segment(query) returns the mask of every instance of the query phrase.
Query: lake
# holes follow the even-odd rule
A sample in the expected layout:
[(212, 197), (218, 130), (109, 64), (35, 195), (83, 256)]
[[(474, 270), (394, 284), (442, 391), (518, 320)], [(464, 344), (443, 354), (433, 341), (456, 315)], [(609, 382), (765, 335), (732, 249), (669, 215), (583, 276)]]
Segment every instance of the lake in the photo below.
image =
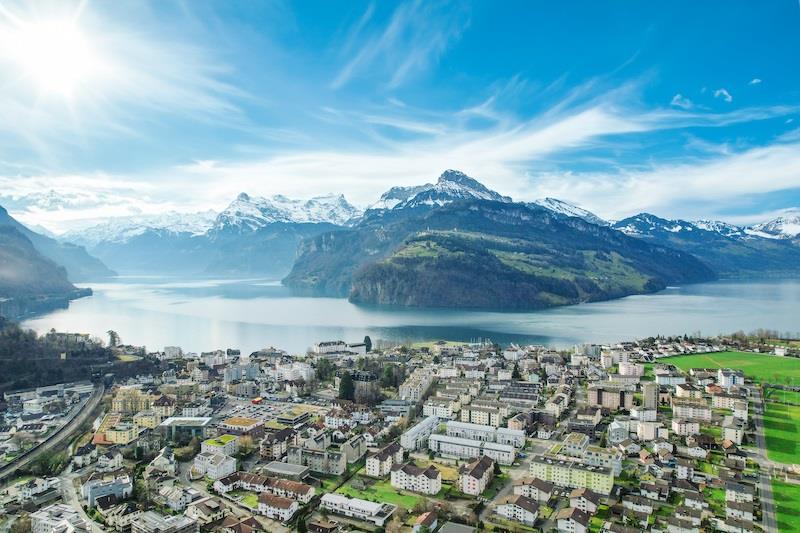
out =
[(373, 307), (354, 305), (344, 299), (311, 297), (294, 294), (278, 282), (261, 280), (180, 280), (161, 278), (120, 278), (112, 282), (87, 284), (95, 290), (93, 296), (73, 301), (69, 307), (27, 320), (23, 324), (40, 332), (55, 330), (89, 333), (105, 339), (107, 330), (116, 330), (124, 343), (147, 346), (151, 350), (162, 350), (164, 346), (177, 345), (187, 351), (238, 348), (245, 354), (270, 345), (300, 354), (317, 341), (341, 339), (350, 342), (361, 341), (366, 334), (375, 340), (406, 341), (445, 340), (537, 343), (563, 347), (585, 342), (606, 343), (652, 336), (701, 332), (708, 335), (761, 328), (797, 332), (800, 328), (800, 281), (716, 282), (670, 288), (655, 294), (632, 296), (623, 299), (521, 313)]

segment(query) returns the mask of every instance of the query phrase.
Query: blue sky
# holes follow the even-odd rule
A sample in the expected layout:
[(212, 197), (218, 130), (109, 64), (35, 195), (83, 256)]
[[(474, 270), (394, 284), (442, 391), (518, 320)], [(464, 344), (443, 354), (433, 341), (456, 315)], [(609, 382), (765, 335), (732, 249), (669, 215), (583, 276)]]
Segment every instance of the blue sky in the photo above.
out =
[[(23, 220), (60, 231), (99, 217), (223, 208), (239, 192), (307, 197), (330, 192), (343, 193), (354, 203), (365, 207), (391, 186), (429, 182), (446, 168), (458, 168), (520, 201), (555, 195), (613, 219), (647, 210), (666, 217), (715, 218), (744, 223), (766, 219), (800, 204), (800, 7), (797, 0), (767, 2), (418, 2), (208, 2), (0, 2), (0, 191), (0, 202)], [(20, 28), (37, 28), (64, 21), (80, 37), (75, 49), (44, 38), (35, 55), (17, 45)]]

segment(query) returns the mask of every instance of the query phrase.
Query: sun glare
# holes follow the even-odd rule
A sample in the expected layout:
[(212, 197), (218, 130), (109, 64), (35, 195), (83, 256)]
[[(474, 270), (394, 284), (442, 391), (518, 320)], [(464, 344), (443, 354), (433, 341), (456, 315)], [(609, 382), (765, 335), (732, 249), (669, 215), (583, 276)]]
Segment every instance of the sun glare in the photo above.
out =
[(50, 21), (23, 25), (14, 29), (6, 44), (6, 51), (19, 66), (26, 76), (30, 78), (41, 91), (69, 95), (91, 75), (96, 66), (96, 58), (88, 41), (72, 21)]

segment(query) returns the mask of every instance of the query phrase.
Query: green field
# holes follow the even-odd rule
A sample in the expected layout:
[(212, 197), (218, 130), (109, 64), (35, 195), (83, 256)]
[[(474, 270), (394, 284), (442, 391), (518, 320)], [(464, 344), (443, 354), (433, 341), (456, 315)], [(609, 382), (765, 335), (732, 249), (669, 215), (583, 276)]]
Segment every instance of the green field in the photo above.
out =
[(800, 532), (800, 485), (786, 483), (773, 480), (772, 484), (773, 492), (773, 496), (776, 504), (777, 520), (780, 533)]
[(783, 463), (796, 464), (800, 463), (800, 446), (797, 441), (800, 434), (800, 407), (785, 405), (766, 401), (766, 412), (764, 416), (764, 424), (767, 450), (769, 459)]
[(348, 483), (339, 488), (336, 492), (344, 495), (350, 497), (368, 500), (376, 502), (385, 502), (393, 504), (409, 509), (413, 509), (418, 502), (422, 501), (423, 496), (399, 490), (392, 487), (389, 480), (375, 482), (367, 488), (362, 490), (356, 489)]
[(682, 370), (687, 371), (692, 368), (730, 368), (743, 370), (744, 374), (757, 382), (769, 382), (787, 384), (787, 377), (793, 383), (800, 385), (800, 359), (745, 352), (719, 352), (715, 353), (675, 356), (658, 360), (662, 362), (674, 365)]
[(257, 509), (259, 504), (259, 497), (257, 493), (246, 491), (238, 491), (233, 491), (229, 494), (232, 498), (239, 499), (242, 504), (253, 509)]
[(765, 394), (765, 399), (769, 401), (775, 401), (780, 402), (800, 405), (800, 392), (780, 389), (768, 388)]

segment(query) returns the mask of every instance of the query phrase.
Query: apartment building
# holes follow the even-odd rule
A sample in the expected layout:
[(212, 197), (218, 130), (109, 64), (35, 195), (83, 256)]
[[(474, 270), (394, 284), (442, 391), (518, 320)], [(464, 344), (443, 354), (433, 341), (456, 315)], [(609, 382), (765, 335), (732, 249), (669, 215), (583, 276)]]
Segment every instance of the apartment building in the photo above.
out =
[(629, 390), (623, 387), (614, 387), (605, 383), (604, 385), (590, 385), (588, 388), (588, 403), (593, 406), (603, 407), (612, 410), (624, 409), (629, 410), (633, 404), (633, 393)]
[(529, 526), (533, 526), (538, 518), (539, 514), (539, 506), (537, 502), (531, 499), (521, 495), (516, 495), (506, 499), (504, 503), (499, 504), (496, 508), (496, 513), (506, 518)]
[(573, 488), (586, 488), (605, 495), (609, 494), (613, 487), (614, 481), (614, 474), (610, 469), (599, 466), (593, 466), (577, 461), (560, 460), (536, 454), (531, 460), (530, 471), (531, 476), (550, 482), (562, 487)]
[(703, 399), (681, 398), (672, 397), (673, 417), (682, 419), (693, 420), (698, 420), (702, 422), (710, 422), (712, 417), (712, 411), (707, 402)]
[(495, 461), (487, 456), (482, 456), (467, 464), (461, 466), (459, 470), (458, 487), (460, 491), (466, 494), (474, 496), (480, 495), (489, 485), (494, 476), (495, 470)]
[(673, 418), (671, 426), (672, 430), (676, 435), (685, 436), (694, 435), (700, 433), (700, 425), (698, 421), (688, 420), (681, 418)]
[(495, 442), (520, 448), (524, 446), (526, 441), (525, 431), (506, 428), (455, 421), (449, 421), (446, 427), (446, 434), (450, 436), (482, 441), (487, 442)]
[(401, 446), (406, 450), (413, 451), (421, 448), (426, 445), (431, 434), (439, 424), (439, 420), (437, 417), (429, 416), (410, 428), (401, 435), (400, 442)]
[(428, 446), (430, 450), (441, 455), (462, 459), (475, 458), (485, 455), (495, 460), (501, 464), (508, 465), (512, 464), (516, 454), (515, 447), (508, 445), (481, 441), (435, 434), (430, 436)]
[(214, 480), (224, 477), (236, 471), (237, 464), (234, 458), (222, 453), (212, 451), (210, 452), (202, 452), (195, 457), (193, 467), (196, 474), (206, 476)]
[(412, 463), (402, 464), (393, 464), (391, 471), (391, 485), (396, 488), (424, 494), (433, 495), (437, 494), (441, 489), (441, 473), (435, 466), (430, 465), (426, 468), (418, 467)]
[(503, 422), (503, 417), (501, 414), (499, 409), (488, 407), (482, 407), (471, 405), (467, 405), (462, 408), (460, 414), (460, 420), (463, 422), (496, 427), (500, 427)]
[(81, 490), (82, 497), (87, 501), (87, 507), (92, 508), (94, 507), (98, 498), (113, 495), (119, 500), (123, 500), (127, 498), (132, 494), (133, 488), (133, 484), (129, 476), (127, 474), (119, 476), (105, 479), (98, 478), (89, 480), (82, 485)]
[(417, 368), (401, 385), (399, 389), (399, 398), (403, 400), (407, 400), (415, 403), (421, 400), (435, 379), (435, 372), (428, 368)]
[(433, 416), (443, 420), (452, 420), (458, 417), (458, 413), (461, 408), (460, 402), (456, 400), (452, 400), (436, 398), (430, 398), (425, 403), (423, 407), (423, 416)]
[(343, 474), (347, 466), (347, 459), (344, 452), (337, 450), (326, 450), (312, 449), (302, 446), (289, 446), (287, 452), (287, 462), (291, 464), (306, 466), (312, 471), (325, 474), (338, 475)]
[(366, 472), (368, 476), (379, 478), (390, 474), (393, 465), (402, 462), (403, 458), (403, 449), (399, 443), (395, 441), (385, 447), (367, 458), (366, 465)]

